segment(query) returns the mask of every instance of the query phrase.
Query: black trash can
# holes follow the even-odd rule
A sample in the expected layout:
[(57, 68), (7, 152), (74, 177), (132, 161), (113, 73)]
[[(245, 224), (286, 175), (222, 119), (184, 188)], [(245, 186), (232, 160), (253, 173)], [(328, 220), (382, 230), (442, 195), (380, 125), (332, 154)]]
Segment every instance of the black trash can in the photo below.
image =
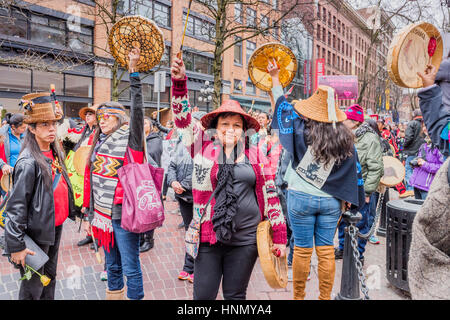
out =
[(407, 268), (409, 255), (409, 251), (412, 237), (412, 227), (413, 221), (417, 212), (423, 204), (424, 200), (412, 199), (400, 199), (387, 202), (387, 218), (386, 249), (386, 275), (389, 282), (394, 286), (402, 290), (409, 292), (409, 288), (407, 274)]

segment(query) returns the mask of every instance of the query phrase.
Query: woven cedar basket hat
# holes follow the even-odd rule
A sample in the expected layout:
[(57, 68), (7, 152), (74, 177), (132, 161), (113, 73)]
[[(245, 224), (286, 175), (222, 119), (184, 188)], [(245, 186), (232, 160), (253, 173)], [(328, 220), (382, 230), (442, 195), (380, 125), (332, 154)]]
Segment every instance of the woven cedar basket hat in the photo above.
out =
[(97, 109), (99, 106), (99, 104), (97, 104), (90, 107), (88, 107), (88, 106), (81, 109), (80, 108), (79, 114), (80, 118), (84, 121), (86, 121), (86, 114), (87, 112), (91, 112), (95, 114), (96, 114)]
[(35, 123), (51, 121), (57, 121), (61, 119), (63, 115), (55, 115), (55, 109), (53, 104), (53, 100), (50, 92), (43, 92), (41, 93), (33, 93), (23, 96), (20, 105), (25, 109), (24, 116), (24, 123), (30, 124), (31, 123)]
[(108, 41), (111, 54), (122, 67), (128, 69), (128, 53), (135, 47), (139, 47), (141, 54), (140, 59), (137, 65), (138, 71), (144, 72), (149, 70), (159, 64), (163, 56), (165, 48), (163, 34), (156, 24), (151, 20), (141, 16), (135, 15), (133, 16), (126, 16), (122, 18), (114, 24), (109, 34)]
[(201, 119), (201, 123), (205, 129), (210, 129), (211, 124), (215, 118), (216, 118), (221, 114), (230, 112), (238, 114), (242, 116), (246, 120), (247, 129), (254, 129), (257, 133), (260, 128), (259, 122), (254, 118), (244, 111), (238, 102), (234, 100), (225, 100), (219, 108), (205, 115)]
[(335, 97), (335, 91), (332, 87), (321, 85), (323, 86), (319, 86), (315, 93), (307, 99), (300, 101), (294, 101), (294, 107), (296, 111), (305, 117), (319, 122), (331, 123), (336, 122), (341, 122), (347, 119), (346, 113), (339, 109)]

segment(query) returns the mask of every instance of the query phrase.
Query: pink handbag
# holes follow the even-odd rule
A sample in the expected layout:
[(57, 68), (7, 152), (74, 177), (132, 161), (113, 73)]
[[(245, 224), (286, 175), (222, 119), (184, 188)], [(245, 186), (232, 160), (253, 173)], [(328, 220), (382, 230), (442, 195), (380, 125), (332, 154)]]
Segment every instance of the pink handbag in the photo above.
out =
[(122, 207), (122, 212), (121, 227), (129, 232), (138, 233), (143, 233), (154, 229), (163, 225), (164, 218), (164, 206), (161, 197), (162, 182), (164, 175), (164, 169), (154, 167), (150, 164), (146, 162), (141, 164), (135, 162), (131, 153), (127, 148), (127, 153), (131, 162), (118, 170), (118, 175), (124, 191)]

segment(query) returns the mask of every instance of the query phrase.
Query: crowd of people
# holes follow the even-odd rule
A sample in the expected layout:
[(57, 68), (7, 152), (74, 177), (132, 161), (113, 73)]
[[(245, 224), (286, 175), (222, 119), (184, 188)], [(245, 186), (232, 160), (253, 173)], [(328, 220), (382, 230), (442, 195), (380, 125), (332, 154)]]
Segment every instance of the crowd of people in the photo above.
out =
[[(215, 110), (206, 114), (189, 105), (186, 71), (183, 60), (174, 56), (171, 70), (172, 84), (172, 119), (162, 126), (156, 112), (150, 117), (144, 116), (140, 75), (135, 69), (141, 53), (136, 47), (128, 56), (132, 100), (129, 115), (119, 102), (106, 102), (79, 110), (84, 126), (78, 127), (66, 118), (48, 93), (25, 95), (20, 102), (24, 112), (6, 116), (0, 131), (0, 175), (11, 175), (13, 183), (12, 190), (2, 192), (2, 201), (6, 203), (4, 227), (4, 251), (24, 276), (26, 255), (35, 253), (25, 246), (24, 235), (30, 236), (48, 256), (50, 260), (38, 271), (51, 279), (50, 285), (43, 287), (37, 276), (21, 282), (19, 299), (54, 299), (58, 254), (63, 225), (66, 219), (82, 219), (86, 236), (78, 242), (78, 246), (91, 245), (91, 249), (104, 248), (105, 262), (101, 280), (107, 281), (106, 299), (111, 300), (143, 300), (144, 294), (140, 255), (155, 247), (154, 229), (141, 233), (131, 232), (121, 225), (125, 191), (117, 171), (129, 164), (147, 162), (154, 167), (162, 167), (165, 173), (160, 198), (167, 201), (168, 188), (172, 189), (182, 217), (180, 227), (185, 229), (185, 252), (178, 279), (193, 283), (193, 300), (216, 300), (221, 283), (224, 299), (245, 299), (247, 289), (258, 255), (256, 234), (259, 222), (269, 220), (273, 233), (273, 254), (287, 259), (292, 272), (293, 299), (305, 299), (306, 283), (309, 279), (312, 253), (317, 252), (320, 300), (330, 300), (335, 276), (335, 260), (343, 258), (345, 224), (340, 218), (343, 211), (360, 211), (362, 218), (357, 226), (361, 233), (367, 233), (375, 223), (376, 207), (380, 196), (378, 186), (384, 173), (383, 156), (397, 157), (407, 169), (404, 182), (395, 187), (401, 197), (413, 196), (417, 199), (426, 200), (415, 228), (422, 238), (414, 238), (419, 247), (411, 263), (431, 263), (423, 239), (428, 236), (422, 221), (437, 225), (426, 216), (443, 192), (448, 202), (448, 185), (436, 188), (435, 178), (442, 184), (448, 168), (448, 127), (449, 120), (448, 79), (444, 79), (430, 66), (422, 76), (425, 85), (419, 94), (421, 110), (415, 110), (411, 122), (395, 123), (382, 118), (375, 119), (365, 114), (363, 106), (355, 104), (342, 110), (337, 107), (332, 87), (320, 86), (310, 98), (289, 103), (279, 80), (279, 66), (270, 62), (267, 68), (272, 79), (271, 110), (245, 112), (237, 101), (226, 100)], [(88, 149), (85, 169), (77, 170), (73, 155), (82, 148)], [(448, 241), (435, 238), (426, 245), (446, 251), (448, 260)], [(358, 239), (359, 259), (363, 265), (367, 240)], [(413, 276), (412, 290), (425, 291), (423, 281)], [(440, 295), (437, 283), (430, 291), (435, 297)], [(379, 240), (373, 234), (368, 242), (379, 245)], [(335, 248), (336, 231), (339, 243)]]

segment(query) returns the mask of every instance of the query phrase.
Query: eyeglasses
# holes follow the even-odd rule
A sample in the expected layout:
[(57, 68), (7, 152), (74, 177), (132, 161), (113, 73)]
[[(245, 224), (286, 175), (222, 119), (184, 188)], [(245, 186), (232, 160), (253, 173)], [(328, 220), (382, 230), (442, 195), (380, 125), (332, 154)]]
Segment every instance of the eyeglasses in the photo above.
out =
[(99, 114), (97, 117), (98, 122), (100, 122), (102, 119), (106, 121), (110, 119), (112, 116), (112, 115), (105, 113), (101, 113), (103, 114)]

